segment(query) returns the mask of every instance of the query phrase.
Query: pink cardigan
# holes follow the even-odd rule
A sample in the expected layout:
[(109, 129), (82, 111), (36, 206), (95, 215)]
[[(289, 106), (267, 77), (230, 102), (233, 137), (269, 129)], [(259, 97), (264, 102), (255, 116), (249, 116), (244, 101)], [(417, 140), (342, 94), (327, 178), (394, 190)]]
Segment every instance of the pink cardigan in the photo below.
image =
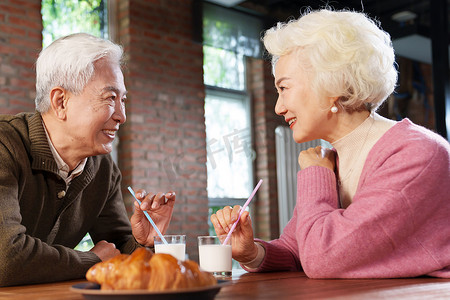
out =
[(405, 119), (392, 127), (373, 147), (365, 163), (357, 190), (352, 203), (347, 209), (339, 208), (338, 194), (335, 174), (328, 169), (321, 167), (310, 167), (298, 172), (297, 203), (292, 217), (280, 238), (269, 242), (257, 240), (263, 244), (266, 254), (259, 268), (252, 271), (303, 270), (309, 278), (381, 278), (414, 277), (422, 275), (450, 278), (450, 147), (448, 141), (436, 134)]

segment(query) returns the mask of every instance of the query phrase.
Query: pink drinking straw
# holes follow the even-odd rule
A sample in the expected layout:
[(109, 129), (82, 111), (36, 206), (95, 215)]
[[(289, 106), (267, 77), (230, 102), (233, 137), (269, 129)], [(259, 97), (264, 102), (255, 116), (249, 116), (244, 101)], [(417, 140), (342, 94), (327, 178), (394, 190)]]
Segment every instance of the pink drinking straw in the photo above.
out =
[(239, 214), (238, 218), (233, 225), (228, 233), (226, 238), (222, 244), (222, 245), (226, 245), (238, 223), (242, 214), (245, 210), (251, 201), (255, 194), (259, 188), (263, 181), (261, 178), (260, 180), (256, 186), (248, 199), (243, 206)]

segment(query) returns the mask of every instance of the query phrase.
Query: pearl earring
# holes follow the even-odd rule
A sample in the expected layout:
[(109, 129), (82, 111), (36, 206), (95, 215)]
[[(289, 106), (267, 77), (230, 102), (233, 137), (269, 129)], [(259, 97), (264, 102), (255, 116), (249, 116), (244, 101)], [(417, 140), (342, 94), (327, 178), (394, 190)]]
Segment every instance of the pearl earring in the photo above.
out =
[(335, 103), (331, 108), (331, 112), (333, 113), (337, 113), (338, 111), (338, 107), (336, 107)]

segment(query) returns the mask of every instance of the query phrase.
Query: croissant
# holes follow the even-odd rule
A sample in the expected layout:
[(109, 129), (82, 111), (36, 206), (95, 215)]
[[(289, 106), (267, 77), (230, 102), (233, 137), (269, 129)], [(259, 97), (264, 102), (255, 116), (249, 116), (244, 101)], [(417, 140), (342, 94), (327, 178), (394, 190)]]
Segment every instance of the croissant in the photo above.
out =
[(121, 254), (114, 257), (109, 260), (95, 264), (86, 272), (86, 280), (100, 284), (102, 290), (113, 290), (144, 289), (154, 291), (175, 290), (213, 285), (218, 282), (210, 273), (200, 270), (198, 264), (192, 260), (180, 261), (169, 254), (154, 254), (149, 250), (145, 248), (139, 248), (130, 255)]

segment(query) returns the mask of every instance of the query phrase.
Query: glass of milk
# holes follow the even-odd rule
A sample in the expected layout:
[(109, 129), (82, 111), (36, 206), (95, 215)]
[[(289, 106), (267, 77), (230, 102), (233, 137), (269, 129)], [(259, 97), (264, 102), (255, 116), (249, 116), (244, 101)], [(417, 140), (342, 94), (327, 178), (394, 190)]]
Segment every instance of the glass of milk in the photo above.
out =
[(226, 235), (222, 236), (198, 236), (199, 258), (199, 264), (201, 269), (205, 271), (210, 272), (217, 277), (227, 277), (232, 275), (232, 262), (231, 239), (229, 239), (226, 245), (221, 244), (226, 239)]
[(172, 255), (179, 260), (183, 261), (185, 260), (186, 240), (186, 235), (164, 235), (164, 237), (167, 242), (167, 244), (164, 243), (160, 236), (154, 236), (155, 253), (164, 253)]

